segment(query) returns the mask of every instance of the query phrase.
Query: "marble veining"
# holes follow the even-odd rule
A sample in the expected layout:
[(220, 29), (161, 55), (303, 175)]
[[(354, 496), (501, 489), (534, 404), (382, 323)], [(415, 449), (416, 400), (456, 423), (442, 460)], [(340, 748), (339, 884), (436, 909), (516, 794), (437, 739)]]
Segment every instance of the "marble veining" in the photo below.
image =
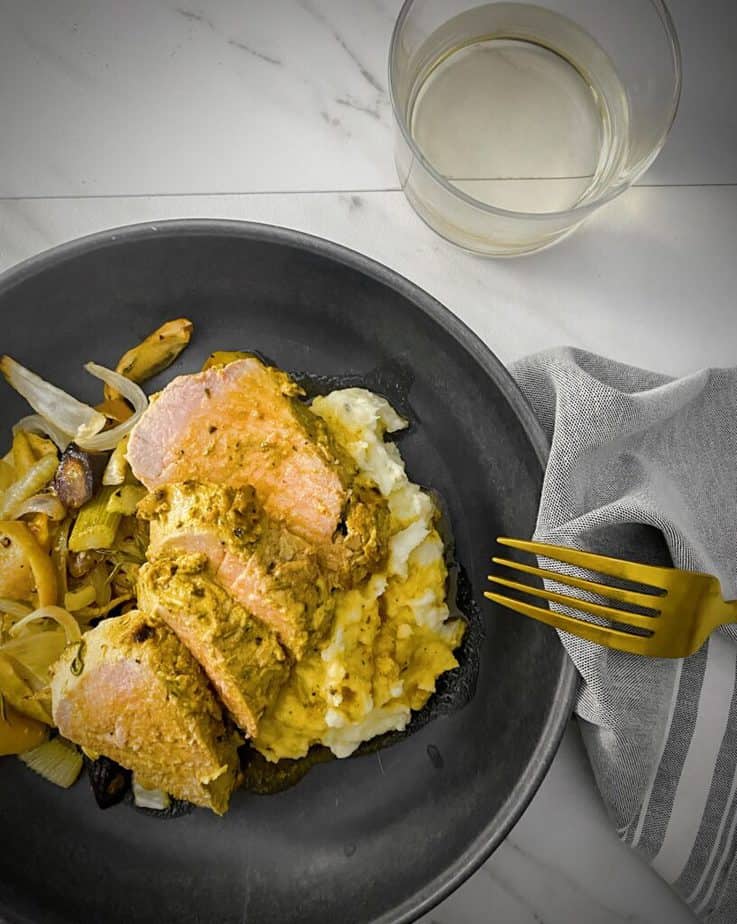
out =
[(310, 0), (297, 0), (299, 6), (307, 11), (319, 22), (327, 28), (335, 40), (357, 67), (361, 75), (371, 87), (381, 94), (385, 94), (385, 88), (360, 59), (356, 51), (351, 48), (341, 34), (330, 22), (325, 15), (318, 10)]
[(180, 8), (176, 8), (176, 12), (178, 13), (186, 19), (191, 21), (203, 24), (214, 30), (214, 26), (212, 21), (202, 14), (192, 11)]
[[(284, 63), (279, 59), (252, 47), (237, 38), (230, 37), (225, 39), (228, 45), (239, 49), (261, 60), (274, 65), (280, 66)], [(180, 8), (176, 8), (176, 12), (190, 22), (203, 24), (215, 33), (219, 32), (212, 20), (200, 13)]]
[[(259, 191), (397, 189), (392, 153), (392, 116), (387, 93), (387, 59), (390, 36), (402, 0), (268, 0), (180, 0), (171, 4), (165, 0), (32, 0), (0, 0), (0, 111), (3, 127), (0, 143), (0, 197), (177, 194), (227, 194)], [(708, 0), (708, 14), (689, 0), (672, 0), (670, 5), (681, 34), (686, 78), (680, 114), (666, 149), (641, 183), (737, 183), (737, 110), (731, 103), (731, 89), (737, 82), (737, 58), (731, 54), (730, 36), (737, 27), (737, 7), (728, 0)], [(708, 56), (709, 66), (699, 66), (696, 56)], [(297, 144), (304, 156), (292, 156)]]
[[(274, 0), (268, 4), (222, 0), (169, 6), (164, 0), (101, 0), (91, 7), (85, 0), (35, 0), (31, 5), (0, 0), (0, 111), (4, 121), (0, 143), (0, 196), (198, 194), (397, 187), (391, 151), (391, 114), (386, 93), (386, 51), (394, 13), (372, 3), (362, 5), (360, 18), (350, 6), (329, 0)], [(34, 119), (27, 119), (27, 100), (33, 100)], [(53, 146), (39, 143), (41, 138), (54, 138)], [(297, 143), (305, 156), (293, 157)]]
[(377, 120), (381, 120), (381, 112), (379, 106), (381, 99), (380, 97), (374, 107), (364, 105), (355, 99), (350, 97), (336, 97), (335, 101), (338, 105), (345, 106), (366, 114)]
[(278, 66), (282, 66), (283, 64), (282, 60), (252, 48), (243, 42), (232, 38), (231, 38), (226, 41), (231, 46), (238, 48), (247, 53), (265, 62)]

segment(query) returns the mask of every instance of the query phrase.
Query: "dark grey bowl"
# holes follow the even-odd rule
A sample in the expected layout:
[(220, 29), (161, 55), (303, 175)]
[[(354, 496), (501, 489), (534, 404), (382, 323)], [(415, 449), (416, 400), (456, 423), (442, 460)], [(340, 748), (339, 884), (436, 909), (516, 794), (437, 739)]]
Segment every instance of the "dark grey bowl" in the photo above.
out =
[[(460, 561), (468, 573), (486, 628), (475, 695), (469, 704), (439, 718), (380, 753), (317, 766), (295, 787), (279, 795), (235, 794), (230, 814), (221, 820), (202, 810), (169, 822), (149, 818), (125, 806), (98, 811), (85, 781), (66, 793), (39, 779), (12, 758), (0, 762), (0, 807), (6, 842), (0, 854), (0, 907), (7, 921), (122, 924), (176, 922), (324, 923), (409, 922), (426, 911), (468, 877), (504, 838), (531, 798), (552, 759), (570, 713), (574, 683), (573, 667), (552, 630), (489, 605), (481, 598), (496, 535), (528, 536), (533, 529), (546, 449), (544, 439), (512, 379), (488, 349), (434, 299), (389, 269), (324, 240), (265, 225), (210, 221), (174, 221), (109, 231), (60, 247), (24, 263), (0, 279), (1, 349), (82, 398), (93, 401), (98, 387), (80, 368), (89, 358), (112, 366), (123, 351), (162, 320), (183, 314), (194, 320), (196, 337), (173, 371), (195, 370), (212, 349), (248, 348), (260, 351), (284, 367), (319, 375), (352, 374), (378, 381), (400, 369), (413, 426), (401, 445), (413, 478), (440, 491), (448, 506)], [(8, 388), (3, 393), (0, 424), (4, 433), (27, 408)]]

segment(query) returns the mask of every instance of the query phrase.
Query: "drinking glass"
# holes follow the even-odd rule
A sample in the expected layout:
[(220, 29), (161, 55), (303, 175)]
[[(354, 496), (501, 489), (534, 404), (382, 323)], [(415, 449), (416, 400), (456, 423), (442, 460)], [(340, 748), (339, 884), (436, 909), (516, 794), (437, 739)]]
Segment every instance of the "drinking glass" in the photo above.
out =
[(663, 146), (677, 110), (681, 84), (680, 49), (671, 16), (662, 0), (551, 0), (539, 4), (461, 0), (405, 0), (396, 23), (390, 46), (389, 83), (395, 122), (395, 161), (402, 189), (421, 218), (443, 237), (472, 252), (497, 256), (525, 254), (547, 247), (567, 235), (593, 212), (625, 191), (651, 164)]

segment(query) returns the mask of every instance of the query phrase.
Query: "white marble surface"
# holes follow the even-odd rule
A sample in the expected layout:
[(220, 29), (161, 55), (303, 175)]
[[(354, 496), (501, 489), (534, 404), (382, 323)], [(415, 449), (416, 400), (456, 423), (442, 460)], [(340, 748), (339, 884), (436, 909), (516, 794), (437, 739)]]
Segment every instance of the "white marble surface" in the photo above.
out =
[[(735, 304), (737, 281), (737, 61), (730, 46), (737, 22), (737, 6), (730, 0), (671, 0), (683, 47), (685, 80), (682, 110), (666, 149), (641, 183), (564, 243), (540, 255), (513, 261), (485, 261), (457, 251), (426, 229), (397, 190), (391, 155), (391, 122), (386, 93), (385, 64), (388, 39), (400, 0), (172, 0), (168, 3), (145, 0), (0, 0), (0, 271), (54, 244), (106, 227), (178, 217), (229, 217), (283, 224), (336, 240), (390, 265), (431, 292), (475, 329), (505, 362), (546, 346), (567, 342), (676, 375), (707, 365), (734, 365), (737, 360)], [(676, 897), (613, 833), (597, 795), (575, 725), (571, 726), (542, 788), (508, 839), (476, 875), (423, 919), (423, 924), (620, 924), (624, 922), (684, 924), (694, 919)]]
[[(391, 121), (386, 89), (386, 64), (389, 36), (401, 0), (94, 0), (0, 0), (0, 196), (118, 195), (397, 188), (390, 150)], [(737, 112), (733, 97), (737, 71), (731, 43), (737, 26), (737, 6), (729, 0), (672, 0), (671, 6), (684, 48), (684, 89), (680, 116), (668, 146), (643, 183), (729, 183), (737, 180), (734, 150), (737, 139)]]
[(434, 234), (418, 219), (401, 192), (270, 194), (219, 196), (34, 199), (0, 200), (0, 270), (51, 245), (103, 228), (178, 217), (223, 217), (284, 225), (335, 240), (384, 263), (421, 285), (457, 314), (483, 338), (506, 364), (531, 351), (563, 342), (606, 353), (620, 360), (678, 375), (706, 365), (732, 365), (736, 362), (737, 332), (734, 321), (737, 242), (737, 185), (724, 187), (635, 188), (600, 212), (580, 231), (544, 253), (514, 260), (492, 261), (463, 253)]

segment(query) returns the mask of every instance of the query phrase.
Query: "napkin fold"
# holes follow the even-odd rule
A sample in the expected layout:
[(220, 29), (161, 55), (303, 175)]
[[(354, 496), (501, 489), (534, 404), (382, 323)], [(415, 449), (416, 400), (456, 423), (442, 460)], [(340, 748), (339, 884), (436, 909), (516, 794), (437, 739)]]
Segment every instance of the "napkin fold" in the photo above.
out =
[[(635, 368), (575, 348), (557, 348), (528, 357), (511, 366), (512, 372), (549, 438), (551, 449), (544, 481), (535, 539), (649, 563), (707, 572), (719, 578), (725, 599), (737, 598), (737, 369), (709, 369), (678, 379)], [(711, 924), (735, 924), (737, 917), (737, 626), (729, 626), (713, 634), (700, 651), (683, 660), (645, 658), (609, 650), (560, 632), (561, 639), (581, 675), (575, 708), (596, 781), (619, 836), (644, 856), (702, 920)]]

